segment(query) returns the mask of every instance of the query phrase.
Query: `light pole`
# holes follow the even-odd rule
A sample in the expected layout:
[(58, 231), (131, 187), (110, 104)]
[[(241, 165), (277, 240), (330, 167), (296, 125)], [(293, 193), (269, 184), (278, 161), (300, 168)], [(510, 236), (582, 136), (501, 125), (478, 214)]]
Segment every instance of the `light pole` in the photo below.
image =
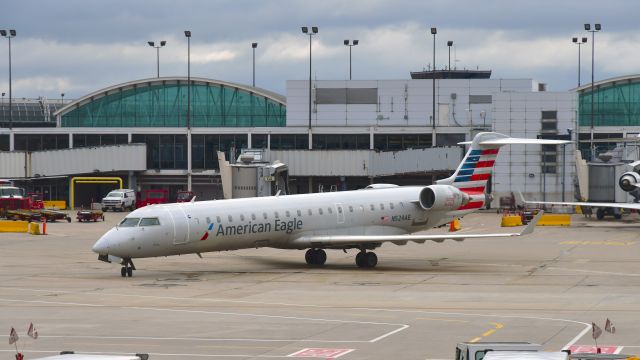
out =
[(16, 30), (11, 29), (7, 34), (7, 30), (0, 30), (0, 36), (6, 37), (8, 39), (9, 51), (9, 103), (10, 121), (9, 128), (12, 129), (13, 118), (12, 115), (12, 73), (11, 68), (12, 70), (11, 63), (11, 38), (16, 37)]
[(573, 43), (578, 45), (578, 87), (580, 87), (581, 83), (581, 45), (587, 42), (587, 37), (583, 37), (580, 39), (577, 37), (573, 37), (572, 40)]
[(191, 31), (187, 30), (184, 33), (188, 41), (188, 101), (187, 106), (186, 123), (187, 129), (190, 129), (190, 103), (191, 91), (190, 70), (190, 45)]
[(155, 42), (151, 41), (148, 41), (148, 45), (156, 49), (157, 51), (157, 76), (159, 79), (159, 50), (160, 48), (165, 46), (166, 45), (166, 41), (162, 40), (164, 41), (160, 41), (160, 45), (158, 46), (155, 45)]
[(318, 27), (315, 26), (311, 27), (311, 32), (307, 26), (303, 26), (301, 29), (303, 33), (309, 36), (309, 105), (308, 120), (309, 124), (308, 125), (309, 129), (311, 129), (311, 92), (312, 70), (312, 36), (318, 33)]
[[(595, 32), (601, 31), (601, 24), (595, 23), (593, 31), (591, 28), (591, 24), (584, 24), (584, 29), (587, 31), (592, 33), (592, 58), (591, 63), (592, 67), (591, 78), (591, 122), (590, 126), (591, 130), (590, 139), (590, 151), (593, 151), (593, 140), (594, 118), (594, 96), (595, 98), (594, 89), (594, 62)], [(591, 154), (593, 158), (593, 153)]]
[(252, 86), (255, 87), (255, 49), (257, 48), (258, 44), (257, 42), (254, 42), (250, 45), (252, 46), (253, 54), (253, 77)]
[(357, 46), (359, 44), (359, 40), (353, 40), (351, 44), (350, 45), (350, 40), (344, 40), (344, 45), (349, 47), (349, 80), (353, 79), (352, 78), (352, 48), (353, 46)]
[(450, 73), (451, 69), (450, 63), (451, 59), (451, 46), (453, 45), (453, 41), (447, 41), (448, 51), (448, 70)]
[(433, 36), (433, 52), (432, 75), (432, 85), (433, 83), (432, 90), (432, 127), (433, 131), (432, 140), (432, 144), (435, 145), (435, 72), (436, 66), (435, 57), (435, 45), (437, 30), (437, 28), (433, 27), (429, 30)]

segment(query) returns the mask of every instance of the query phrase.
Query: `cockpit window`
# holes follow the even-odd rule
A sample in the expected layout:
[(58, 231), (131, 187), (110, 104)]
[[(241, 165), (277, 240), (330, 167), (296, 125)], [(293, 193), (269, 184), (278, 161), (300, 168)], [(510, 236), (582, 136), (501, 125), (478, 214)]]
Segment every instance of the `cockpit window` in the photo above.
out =
[(141, 218), (124, 218), (119, 225), (121, 227), (133, 227), (137, 226), (140, 219)]
[(139, 226), (149, 226), (160, 225), (159, 219), (157, 218), (142, 218), (140, 221)]

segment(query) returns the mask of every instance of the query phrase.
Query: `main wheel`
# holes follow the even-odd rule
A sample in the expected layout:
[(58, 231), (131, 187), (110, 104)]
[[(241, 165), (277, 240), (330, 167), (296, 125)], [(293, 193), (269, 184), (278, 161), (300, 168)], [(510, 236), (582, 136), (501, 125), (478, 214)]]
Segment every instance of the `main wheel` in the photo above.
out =
[(121, 275), (122, 277), (126, 277), (127, 275), (127, 269), (124, 267), (122, 267), (121, 270)]
[(376, 266), (378, 262), (378, 260), (377, 255), (373, 252), (368, 252), (364, 258), (363, 259), (366, 265), (366, 267), (372, 268)]
[(132, 277), (133, 273), (133, 269), (132, 267), (128, 267), (127, 266), (126, 271), (128, 277)]
[(605, 211), (602, 209), (598, 209), (596, 212), (596, 216), (598, 220), (602, 220), (603, 219), (605, 215)]
[(307, 264), (311, 265), (315, 264), (313, 263), (314, 259), (314, 253), (315, 253), (314, 249), (308, 249), (305, 254), (305, 260)]
[(326, 252), (322, 249), (316, 249), (315, 251), (314, 260), (314, 264), (317, 265), (323, 265), (326, 263), (327, 257)]
[(365, 252), (360, 252), (356, 255), (355, 262), (356, 260), (356, 265), (361, 268), (366, 267), (366, 265), (364, 261), (364, 257), (365, 258), (367, 253)]

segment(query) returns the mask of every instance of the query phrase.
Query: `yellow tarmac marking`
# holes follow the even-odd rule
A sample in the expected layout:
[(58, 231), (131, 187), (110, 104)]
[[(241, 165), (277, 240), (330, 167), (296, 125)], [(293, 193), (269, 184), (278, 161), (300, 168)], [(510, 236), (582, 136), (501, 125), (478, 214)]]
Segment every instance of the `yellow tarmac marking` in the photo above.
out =
[(635, 245), (637, 241), (584, 241), (575, 240), (571, 241), (563, 241), (558, 243), (561, 245), (595, 245), (616, 246), (628, 246)]
[(504, 328), (504, 324), (495, 322), (491, 322), (490, 324), (494, 326), (494, 329), (490, 329), (486, 331), (480, 336), (468, 341), (474, 343), (480, 341), (483, 337), (487, 337), (493, 334), (499, 329), (500, 329)]
[(495, 333), (496, 329), (491, 329), (487, 331), (482, 334), (482, 337), (486, 337), (491, 335), (491, 334)]

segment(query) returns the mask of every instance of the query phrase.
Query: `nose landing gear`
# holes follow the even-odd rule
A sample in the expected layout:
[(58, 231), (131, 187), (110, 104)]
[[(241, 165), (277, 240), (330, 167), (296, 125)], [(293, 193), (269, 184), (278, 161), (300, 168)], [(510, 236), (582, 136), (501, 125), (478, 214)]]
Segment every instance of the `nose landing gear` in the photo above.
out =
[(123, 259), (122, 263), (121, 272), (121, 276), (124, 277), (132, 277), (133, 273), (133, 270), (136, 270), (135, 266), (130, 258), (128, 259)]

